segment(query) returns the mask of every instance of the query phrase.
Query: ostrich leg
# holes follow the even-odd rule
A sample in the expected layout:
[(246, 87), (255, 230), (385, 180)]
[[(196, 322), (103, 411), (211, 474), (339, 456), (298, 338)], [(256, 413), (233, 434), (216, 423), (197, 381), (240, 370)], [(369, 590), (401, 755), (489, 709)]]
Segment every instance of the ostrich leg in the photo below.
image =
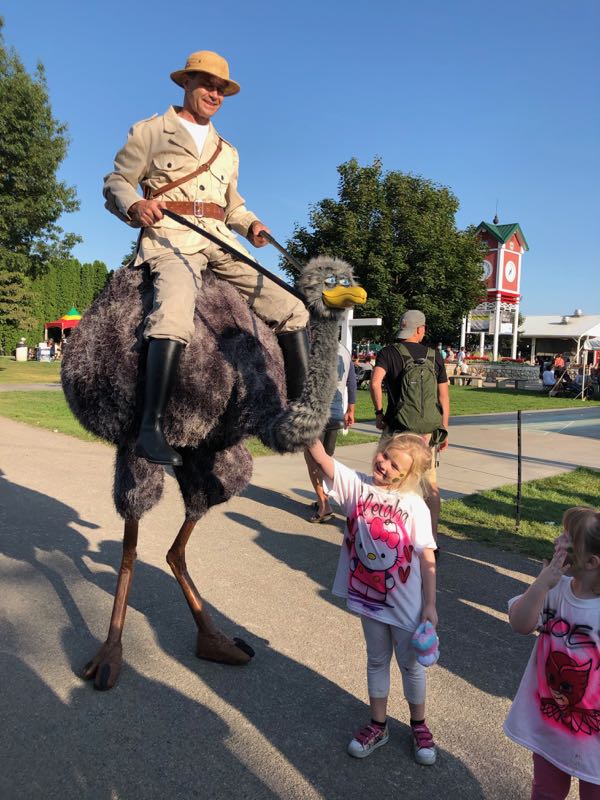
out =
[(246, 643), (238, 637), (232, 640), (225, 636), (215, 625), (204, 603), (187, 570), (185, 558), (185, 548), (198, 520), (186, 520), (182, 526), (167, 555), (167, 561), (181, 587), (198, 629), (196, 654), (199, 658), (234, 665), (246, 665), (254, 655), (254, 650)]
[(94, 678), (94, 688), (101, 690), (108, 690), (114, 686), (119, 676), (122, 663), (122, 645), (121, 640), (136, 555), (139, 520), (126, 520), (124, 530), (123, 553), (107, 639), (93, 658), (83, 668), (82, 677), (87, 680)]

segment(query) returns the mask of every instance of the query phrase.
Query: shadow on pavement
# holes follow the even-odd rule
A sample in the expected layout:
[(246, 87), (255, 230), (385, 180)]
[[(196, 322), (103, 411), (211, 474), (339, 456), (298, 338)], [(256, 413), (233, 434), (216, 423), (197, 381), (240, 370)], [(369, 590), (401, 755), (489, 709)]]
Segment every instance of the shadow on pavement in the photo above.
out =
[[(2, 750), (5, 766), (0, 777), (0, 794), (6, 798), (33, 799), (96, 800), (163, 800), (167, 798), (207, 798), (237, 796), (274, 799), (276, 795), (238, 759), (227, 741), (231, 733), (227, 724), (214, 713), (178, 692), (127, 667), (125, 685), (107, 693), (96, 692), (83, 683), (65, 702), (17, 655), (20, 649), (18, 631), (9, 631), (2, 625), (3, 648), (0, 654), (0, 668), (4, 677), (0, 703), (2, 719)], [(67, 647), (83, 647), (76, 631), (68, 630), (65, 634)], [(244, 795), (238, 795), (240, 786), (244, 787)]]
[[(532, 647), (531, 637), (517, 637), (510, 629), (506, 616), (508, 600), (524, 591), (528, 584), (524, 581), (506, 574), (511, 571), (536, 575), (539, 570), (539, 563), (514, 553), (505, 553), (468, 541), (460, 541), (440, 536), (442, 555), (438, 564), (438, 608), (442, 650), (441, 665), (470, 684), (491, 695), (510, 698), (514, 695)], [(255, 518), (229, 511), (226, 515), (233, 521), (258, 533), (255, 542), (272, 556), (295, 570), (302, 572), (320, 585), (320, 595), (335, 606), (344, 607), (346, 603), (331, 593), (340, 547), (310, 532), (290, 534), (269, 528)], [(339, 517), (336, 522), (341, 544), (343, 521)], [(270, 500), (273, 493), (265, 489), (266, 498)], [(288, 505), (289, 498), (284, 498), (280, 504)]]
[[(135, 671), (127, 662), (127, 626), (125, 630), (125, 662), (119, 685), (112, 691), (101, 694), (82, 682), (65, 703), (27, 664), (27, 658), (43, 658), (40, 642), (22, 640), (22, 634), (7, 622), (2, 633), (3, 690), (2, 695), (3, 753), (12, 767), (1, 775), (4, 796), (23, 798), (82, 798), (132, 800), (153, 798), (302, 797), (293, 790), (275, 795), (248, 765), (261, 751), (260, 742), (238, 753), (227, 737), (249, 736), (243, 722), (233, 731), (217, 714), (183, 694)], [(391, 744), (365, 763), (352, 760), (344, 753), (349, 734), (368, 714), (365, 704), (324, 676), (269, 647), (267, 643), (215, 611), (216, 622), (226, 631), (240, 635), (254, 646), (258, 655), (249, 667), (238, 669), (200, 661), (193, 655), (195, 629), (179, 587), (169, 574), (138, 559), (129, 605), (145, 615), (162, 650), (190, 671), (190, 681), (198, 681), (200, 693), (205, 685), (236, 710), (279, 752), (275, 764), (285, 775), (286, 761), (327, 800), (383, 794), (395, 785), (405, 798), (437, 796), (441, 784), (447, 796), (479, 800), (484, 794), (468, 767), (442, 748), (437, 768), (425, 771), (411, 760), (407, 727), (395, 721)], [(99, 553), (88, 548), (84, 537), (70, 527), (72, 523), (89, 525), (68, 505), (4, 480), (0, 550), (6, 557), (26, 563), (49, 580), (62, 604), (70, 625), (50, 616), (42, 621), (50, 638), (59, 641), (76, 671), (97, 647), (70, 591), (74, 583), (71, 565), (56, 559), (51, 567), (40, 563), (36, 550), (59, 550), (78, 569), (82, 580), (114, 594), (115, 574), (90, 572), (82, 558), (117, 568), (122, 553), (118, 541), (102, 541)], [(29, 570), (18, 590), (35, 594), (36, 581)], [(291, 541), (292, 553), (288, 562), (292, 567), (299, 556)], [(269, 763), (259, 763), (271, 775)], [(336, 559), (332, 546), (328, 561)]]

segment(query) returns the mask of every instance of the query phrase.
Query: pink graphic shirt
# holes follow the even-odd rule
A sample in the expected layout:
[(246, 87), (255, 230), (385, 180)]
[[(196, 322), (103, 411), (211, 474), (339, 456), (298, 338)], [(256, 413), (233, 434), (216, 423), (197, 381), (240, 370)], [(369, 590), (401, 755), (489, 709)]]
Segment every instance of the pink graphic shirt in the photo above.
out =
[(422, 497), (414, 493), (401, 494), (386, 491), (374, 486), (371, 477), (354, 471), (335, 461), (334, 485), (326, 487), (332, 499), (337, 501), (348, 518), (332, 593), (346, 598), (350, 610), (414, 632), (419, 623), (422, 606), (422, 590), (419, 556), (423, 549), (436, 547), (432, 534), (430, 513)]
[[(571, 588), (572, 578), (562, 577), (558, 584), (548, 593), (538, 627), (539, 635), (504, 727), (505, 733), (516, 742), (539, 754), (565, 772), (590, 783), (600, 784), (600, 598), (582, 599), (575, 596)], [(508, 606), (518, 599), (513, 597)]]

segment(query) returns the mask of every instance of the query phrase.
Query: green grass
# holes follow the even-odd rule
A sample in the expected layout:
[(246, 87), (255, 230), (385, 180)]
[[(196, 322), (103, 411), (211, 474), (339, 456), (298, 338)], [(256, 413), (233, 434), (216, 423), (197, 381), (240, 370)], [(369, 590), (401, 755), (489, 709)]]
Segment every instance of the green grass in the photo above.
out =
[[(75, 418), (69, 408), (61, 391), (16, 391), (0, 392), (0, 415), (27, 424), (58, 432), (87, 441), (102, 441), (84, 429)], [(378, 441), (378, 436), (349, 431), (347, 436), (338, 435), (338, 446)], [(253, 456), (269, 455), (274, 453), (253, 436), (245, 443)]]
[(71, 412), (61, 391), (20, 391), (0, 392), (0, 415), (7, 417), (16, 421), (66, 434), (87, 441), (100, 441), (80, 425)]
[(0, 384), (39, 383), (56, 383), (60, 382), (60, 362), (39, 362), (35, 361), (19, 362), (14, 361), (11, 357), (0, 357)]
[(563, 513), (567, 508), (578, 505), (598, 507), (600, 495), (600, 472), (585, 468), (578, 469), (548, 478), (525, 482), (522, 486), (521, 521), (519, 529), (515, 531), (517, 486), (510, 485), (468, 496), (461, 499), (443, 501), (439, 527), (440, 532), (456, 538), (473, 540), (491, 545), (500, 549), (515, 551), (540, 558), (547, 557), (552, 553), (552, 543), (561, 530), (560, 525)]
[[(466, 386), (449, 386), (451, 416), (507, 412), (522, 410), (540, 410), (569, 408), (574, 407), (579, 408), (589, 406), (589, 402), (555, 397), (551, 398), (541, 391), (522, 391), (511, 389), (505, 389), (485, 388), (479, 389)], [(362, 422), (374, 419), (372, 402), (368, 390), (362, 389), (357, 391), (357, 399), (355, 412), (356, 420)], [(592, 401), (592, 405), (598, 407), (596, 403)]]

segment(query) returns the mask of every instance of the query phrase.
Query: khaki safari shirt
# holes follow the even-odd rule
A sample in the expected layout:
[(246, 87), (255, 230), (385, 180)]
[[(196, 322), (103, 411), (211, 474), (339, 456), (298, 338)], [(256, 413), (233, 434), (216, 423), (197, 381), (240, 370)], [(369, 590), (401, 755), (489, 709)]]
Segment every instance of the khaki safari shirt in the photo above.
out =
[[(163, 116), (157, 115), (137, 123), (131, 128), (127, 142), (116, 155), (114, 169), (104, 180), (105, 207), (123, 221), (133, 226), (127, 210), (142, 198), (138, 192), (138, 186), (147, 193), (187, 175), (210, 160), (216, 149), (220, 138), (211, 122), (202, 153), (198, 154), (195, 142), (178, 119), (177, 112), (182, 108), (172, 105)], [(229, 229), (246, 236), (250, 227), (259, 218), (247, 209), (237, 189), (239, 162), (238, 152), (229, 142), (222, 140), (222, 150), (208, 170), (157, 197), (157, 201), (204, 201), (218, 204), (225, 210), (225, 221), (189, 216), (190, 221), (200, 225), (241, 249)], [(197, 253), (210, 245), (209, 239), (164, 216), (161, 221), (145, 229), (141, 239), (136, 264), (175, 250), (186, 255)]]

